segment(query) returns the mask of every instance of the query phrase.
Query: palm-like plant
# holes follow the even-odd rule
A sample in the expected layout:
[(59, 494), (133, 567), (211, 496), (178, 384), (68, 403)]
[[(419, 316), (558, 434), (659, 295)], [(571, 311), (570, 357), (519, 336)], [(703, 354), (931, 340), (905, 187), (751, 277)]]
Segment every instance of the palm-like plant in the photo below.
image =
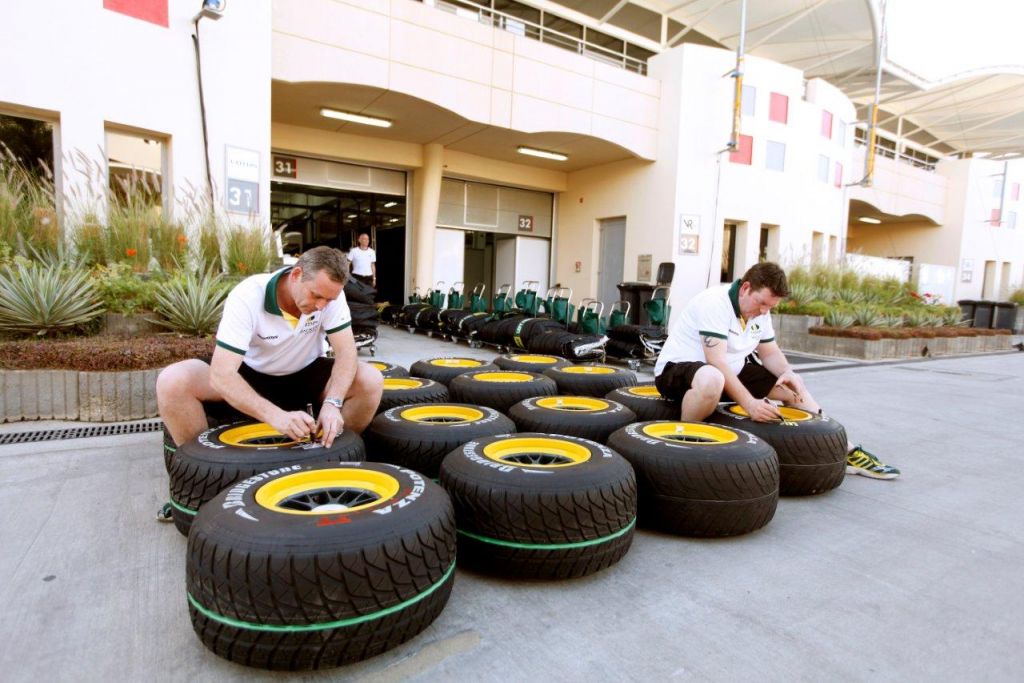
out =
[(75, 268), (66, 268), (62, 262), (47, 264), (19, 261), (0, 272), (0, 330), (21, 334), (31, 334), (42, 336), (76, 327), (87, 323), (103, 313), (103, 307), (86, 270)]
[(873, 306), (864, 304), (853, 307), (853, 316), (856, 325), (868, 327), (877, 327), (881, 325), (883, 317), (877, 308)]
[(837, 328), (847, 328), (853, 326), (855, 321), (853, 315), (841, 309), (831, 309), (823, 317), (823, 321), (826, 326)]
[(221, 286), (221, 275), (208, 271), (200, 274), (190, 273), (172, 281), (156, 294), (156, 311), (165, 319), (153, 321), (176, 332), (199, 336), (204, 336), (214, 331), (220, 319), (227, 289)]

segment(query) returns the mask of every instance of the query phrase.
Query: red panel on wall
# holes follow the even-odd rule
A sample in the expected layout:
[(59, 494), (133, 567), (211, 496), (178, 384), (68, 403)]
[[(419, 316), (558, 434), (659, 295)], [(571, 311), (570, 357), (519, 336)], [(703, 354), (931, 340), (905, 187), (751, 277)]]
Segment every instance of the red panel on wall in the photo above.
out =
[(992, 209), (991, 214), (990, 223), (995, 226), (999, 225), (1001, 221), (1001, 213), (999, 209)]
[(773, 121), (785, 124), (788, 122), (788, 96), (772, 92), (770, 96), (770, 100), (769, 119)]
[(738, 163), (747, 165), (751, 165), (752, 161), (752, 137), (745, 135), (739, 135), (739, 144), (737, 150), (730, 152), (730, 161), (734, 163)]
[(821, 129), (821, 134), (830, 140), (832, 136), (832, 130), (833, 116), (831, 112), (823, 110), (822, 114)]
[(835, 165), (834, 184), (836, 188), (842, 188), (843, 172), (843, 167), (841, 163), (837, 162)]
[(1019, 200), (1020, 196), (1020, 183), (1013, 183), (1011, 186), (1011, 200), (1015, 201)]
[(168, 27), (168, 0), (103, 0), (104, 8), (165, 27)]

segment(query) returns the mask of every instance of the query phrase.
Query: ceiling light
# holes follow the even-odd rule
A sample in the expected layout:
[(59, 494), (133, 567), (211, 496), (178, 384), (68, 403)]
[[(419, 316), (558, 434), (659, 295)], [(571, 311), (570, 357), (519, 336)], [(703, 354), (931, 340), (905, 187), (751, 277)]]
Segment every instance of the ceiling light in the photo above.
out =
[(399, 219), (397, 218), (391, 218), (390, 220), (389, 218), (389, 223), (395, 223), (399, 221)]
[(350, 219), (357, 218), (357, 214), (348, 214), (347, 213), (346, 218)]
[(862, 216), (857, 219), (861, 222), (871, 224), (879, 224), (882, 222), (880, 219), (872, 217)]
[(325, 117), (373, 126), (387, 128), (392, 126), (392, 122), (389, 120), (326, 108), (320, 108), (320, 114)]
[(559, 161), (564, 161), (568, 160), (568, 156), (564, 154), (522, 146), (518, 146), (517, 151), (522, 154), (547, 159)]
[(389, 208), (393, 207), (397, 205), (397, 201), (389, 201), (384, 204), (384, 208)]

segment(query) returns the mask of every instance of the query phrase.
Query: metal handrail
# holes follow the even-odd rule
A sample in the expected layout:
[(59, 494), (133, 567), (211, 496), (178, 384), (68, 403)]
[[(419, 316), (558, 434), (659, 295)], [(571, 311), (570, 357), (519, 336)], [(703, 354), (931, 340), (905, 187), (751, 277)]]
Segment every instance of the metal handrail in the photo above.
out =
[[(477, 21), (512, 33), (570, 50), (587, 57), (644, 75), (648, 72), (646, 61), (617, 52), (591, 42), (489, 7), (470, 0), (459, 0), (459, 5), (449, 3), (444, 0), (435, 0), (434, 7), (459, 16), (458, 10), (468, 11), (467, 5), (477, 9)], [(623, 40), (624, 46), (629, 45), (628, 41)]]
[[(928, 162), (908, 153), (884, 146), (880, 142), (876, 142), (875, 149), (877, 155), (896, 160), (896, 161), (920, 168), (934, 173), (937, 163)], [(854, 146), (867, 147), (867, 141), (855, 138), (854, 137)], [(886, 140), (895, 144), (895, 141), (885, 137)], [(878, 136), (880, 140), (883, 136)], [(908, 149), (905, 145), (903, 149)]]

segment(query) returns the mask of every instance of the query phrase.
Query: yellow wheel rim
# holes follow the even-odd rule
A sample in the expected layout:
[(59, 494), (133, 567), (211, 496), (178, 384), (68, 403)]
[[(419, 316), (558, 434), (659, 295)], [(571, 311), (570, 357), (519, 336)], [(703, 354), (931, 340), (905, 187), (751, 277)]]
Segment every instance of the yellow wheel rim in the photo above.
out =
[[(800, 409), (782, 406), (776, 406), (784, 421), (797, 422), (809, 420), (813, 418), (813, 414), (807, 411)], [(738, 403), (728, 407), (728, 411), (733, 414), (745, 417), (749, 417), (749, 415)]]
[(439, 358), (428, 361), (431, 365), (442, 367), (455, 368), (459, 368), (478, 367), (485, 364), (483, 362), (474, 359), (462, 358)]
[(276, 430), (266, 423), (252, 423), (225, 430), (220, 436), (220, 442), (234, 447), (249, 448), (287, 447), (299, 443)]
[(559, 369), (563, 372), (575, 374), (614, 374), (617, 369), (601, 366), (567, 366)]
[(412, 378), (384, 378), (384, 390), (403, 390), (419, 388), (424, 386), (424, 381)]
[(338, 468), (301, 472), (285, 476), (263, 485), (256, 491), (255, 500), (262, 507), (282, 513), (301, 515), (317, 515), (346, 513), (368, 508), (386, 502), (394, 497), (400, 490), (400, 483), (393, 477), (377, 471), (359, 469)]
[(635, 386), (627, 388), (627, 392), (632, 395), (648, 398), (662, 398), (662, 396), (655, 386)]
[(473, 381), (507, 383), (529, 382), (534, 380), (534, 377), (526, 373), (509, 371), (503, 372), (483, 372), (474, 374), (469, 378)]
[(571, 412), (594, 412), (608, 409), (610, 405), (607, 401), (591, 398), (571, 396), (556, 396), (552, 397), (547, 397), (537, 400), (536, 404), (541, 408)]
[(662, 440), (677, 443), (686, 443), (710, 445), (731, 443), (737, 441), (739, 437), (735, 432), (709, 424), (671, 421), (657, 422), (645, 425), (642, 429), (645, 435)]
[(381, 362), (372, 361), (368, 364), (374, 368), (381, 372), (388, 370), (389, 365)]
[(505, 439), (488, 444), (482, 450), (486, 457), (499, 463), (535, 467), (555, 468), (576, 466), (589, 460), (591, 456), (590, 451), (583, 445), (556, 438), (531, 437)]
[(554, 364), (560, 361), (561, 359), (550, 356), (538, 355), (509, 355), (509, 360), (526, 363), (541, 363)]
[(402, 419), (414, 422), (425, 423), (449, 423), (477, 421), (484, 418), (485, 414), (477, 409), (461, 406), (444, 404), (428, 405), (406, 408), (399, 413)]

